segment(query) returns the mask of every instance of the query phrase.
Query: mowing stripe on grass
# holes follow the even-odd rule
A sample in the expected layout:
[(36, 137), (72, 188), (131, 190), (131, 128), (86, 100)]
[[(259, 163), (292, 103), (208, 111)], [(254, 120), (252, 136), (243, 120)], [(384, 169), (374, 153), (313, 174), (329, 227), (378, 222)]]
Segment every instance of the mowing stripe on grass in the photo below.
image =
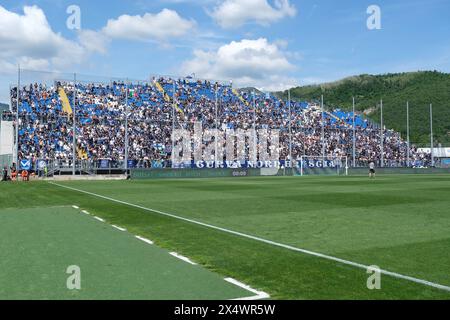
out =
[(169, 254), (175, 257), (192, 265), (197, 265), (197, 263), (193, 262), (193, 261), (186, 257), (178, 254), (179, 253), (174, 252), (170, 252)]
[(259, 291), (254, 289), (249, 286), (242, 283), (232, 278), (225, 278), (224, 280), (235, 285), (240, 287), (251, 292), (255, 294), (255, 296), (233, 299), (234, 300), (252, 300), (269, 299), (270, 295), (262, 291)]
[[(359, 268), (361, 269), (368, 270), (369, 266), (336, 257), (315, 252), (309, 250), (303, 249), (280, 243), (254, 236), (216, 226), (198, 221), (153, 209), (134, 204), (83, 190), (59, 184), (52, 182), (48, 182), (51, 184), (59, 187), (64, 188), (107, 200), (140, 209), (146, 211), (155, 213), (180, 220), (199, 225), (231, 234), (250, 239), (286, 249), (333, 261)], [(380, 269), (380, 273), (396, 278), (405, 280), (450, 292), (450, 287), (436, 283), (386, 270)]]

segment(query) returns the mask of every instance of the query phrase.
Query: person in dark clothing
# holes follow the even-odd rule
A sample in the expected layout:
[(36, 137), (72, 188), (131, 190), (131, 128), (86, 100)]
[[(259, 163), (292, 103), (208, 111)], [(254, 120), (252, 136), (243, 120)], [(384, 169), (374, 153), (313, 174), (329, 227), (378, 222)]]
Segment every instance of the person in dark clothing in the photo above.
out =
[(4, 167), (2, 171), (2, 181), (8, 181), (8, 171), (7, 167)]

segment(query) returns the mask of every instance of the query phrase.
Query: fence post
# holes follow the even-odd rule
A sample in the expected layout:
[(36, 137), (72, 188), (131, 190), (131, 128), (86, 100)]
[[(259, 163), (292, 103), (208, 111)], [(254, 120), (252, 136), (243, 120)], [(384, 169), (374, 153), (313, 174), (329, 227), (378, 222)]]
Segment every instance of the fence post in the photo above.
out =
[(407, 101), (407, 167), (410, 167), (410, 132), (409, 115), (409, 101)]
[(353, 167), (356, 167), (356, 134), (355, 117), (355, 99), (353, 96)]
[(15, 137), (15, 152), (16, 150), (15, 160), (16, 172), (19, 168), (19, 122), (20, 124), (19, 115), (19, 108), (20, 90), (21, 74), (20, 63), (18, 66), (18, 78), (16, 95), (16, 116)]
[(292, 157), (292, 119), (291, 104), (291, 100), (290, 89), (288, 89), (288, 98), (289, 124), (289, 153), (290, 165), (292, 169), (293, 160)]
[(76, 73), (74, 73), (73, 92), (73, 111), (72, 109), (73, 115), (73, 157), (72, 162), (73, 160), (72, 167), (72, 175), (75, 176), (76, 172), (76, 124)]
[(382, 99), (380, 103), (381, 113), (381, 140), (380, 144), (381, 154), (381, 164), (380, 162), (381, 167), (384, 167), (384, 131), (383, 114), (383, 101)]
[(431, 166), (434, 167), (434, 144), (433, 127), (433, 117), (432, 104), (430, 104), (430, 131), (431, 136), (430, 138), (431, 146), (430, 144), (431, 150)]
[(128, 100), (129, 92), (129, 82), (127, 77), (126, 82), (126, 92), (125, 90), (126, 97), (125, 116), (125, 154), (124, 158), (125, 162), (124, 166), (125, 168), (125, 174), (128, 174), (128, 153), (129, 143), (128, 138), (129, 140), (128, 133), (128, 122), (129, 104)]

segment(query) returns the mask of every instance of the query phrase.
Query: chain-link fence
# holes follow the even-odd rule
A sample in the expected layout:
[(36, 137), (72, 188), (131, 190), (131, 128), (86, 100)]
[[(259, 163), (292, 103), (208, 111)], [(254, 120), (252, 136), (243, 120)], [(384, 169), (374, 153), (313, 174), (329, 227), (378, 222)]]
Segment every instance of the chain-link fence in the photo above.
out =
[(12, 166), (13, 162), (13, 155), (11, 154), (6, 154), (4, 155), (0, 155), (0, 162), (1, 168), (5, 168), (4, 167), (10, 168)]

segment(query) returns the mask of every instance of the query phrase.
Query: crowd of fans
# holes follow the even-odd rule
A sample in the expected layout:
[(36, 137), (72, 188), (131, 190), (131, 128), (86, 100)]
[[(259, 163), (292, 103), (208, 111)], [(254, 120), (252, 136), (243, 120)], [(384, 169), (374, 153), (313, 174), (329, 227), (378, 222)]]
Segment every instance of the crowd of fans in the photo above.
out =
[[(132, 84), (113, 82), (106, 84), (76, 84), (75, 97), (73, 84), (57, 82), (51, 85), (33, 83), (19, 90), (19, 159), (71, 161), (73, 153), (73, 116), (64, 107), (58, 89), (63, 88), (75, 112), (75, 138), (77, 158), (93, 160), (106, 159), (118, 162), (125, 160), (126, 128), (128, 128), (128, 160), (151, 166), (154, 161), (170, 163), (172, 148), (172, 129), (192, 129), (195, 123), (201, 122), (203, 128), (237, 129), (264, 128), (280, 130), (280, 159), (298, 159), (302, 156), (346, 156), (352, 159), (353, 149), (353, 115), (337, 110), (322, 113), (320, 107), (313, 103), (291, 101), (291, 114), (287, 102), (270, 95), (235, 91), (230, 85), (189, 79), (176, 80), (168, 78), (157, 78), (148, 83)], [(355, 148), (357, 161), (362, 163), (381, 160), (381, 133), (384, 137), (383, 148), (385, 163), (395, 165), (405, 164), (407, 157), (407, 143), (401, 139), (400, 134), (391, 130), (382, 129), (355, 114), (356, 139)], [(414, 165), (428, 165), (429, 155), (419, 153), (413, 146), (409, 157)], [(5, 112), (2, 119), (13, 120), (17, 101), (17, 88), (12, 88), (11, 93), (12, 112)]]

